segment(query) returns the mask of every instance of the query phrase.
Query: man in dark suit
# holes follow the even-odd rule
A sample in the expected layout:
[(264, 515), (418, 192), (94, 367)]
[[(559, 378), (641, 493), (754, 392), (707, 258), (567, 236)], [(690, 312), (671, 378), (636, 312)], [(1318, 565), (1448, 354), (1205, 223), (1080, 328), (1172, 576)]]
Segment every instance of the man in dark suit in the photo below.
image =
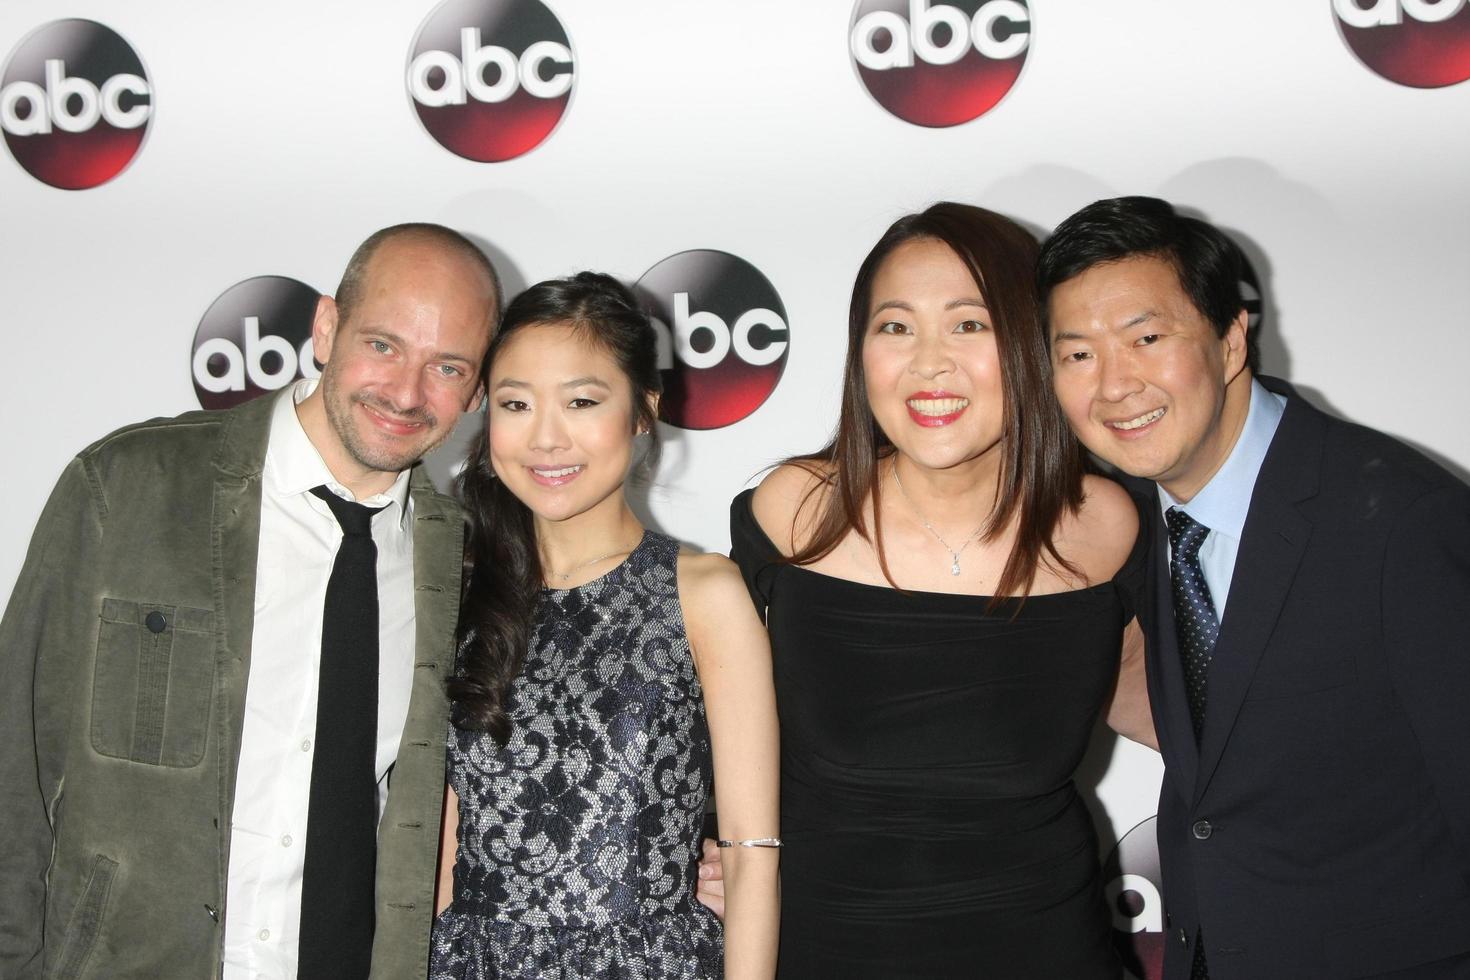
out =
[(1279, 381), (1255, 376), (1240, 293), (1241, 253), (1224, 233), (1153, 198), (1098, 201), (1064, 221), (1043, 249), (1039, 270), (1058, 399), (1086, 447), (1136, 480), (1150, 546), (1150, 575), (1138, 608), (1148, 636), (1149, 693), (1165, 766), (1157, 824), (1169, 929), (1166, 978), (1470, 978), (1470, 489), (1425, 457), (1383, 434), (1324, 415)]

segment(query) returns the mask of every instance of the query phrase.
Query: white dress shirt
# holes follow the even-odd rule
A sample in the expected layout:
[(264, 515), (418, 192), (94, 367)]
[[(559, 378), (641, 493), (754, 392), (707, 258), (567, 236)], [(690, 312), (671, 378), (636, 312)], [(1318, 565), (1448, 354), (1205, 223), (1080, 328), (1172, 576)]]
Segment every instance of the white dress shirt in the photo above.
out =
[[(323, 610), (328, 579), (343, 533), (327, 505), (308, 491), (321, 484), (348, 501), (356, 498), (334, 479), (300, 423), (294, 406), (313, 390), (317, 382), (304, 379), (276, 398), (263, 474), (254, 621), (239, 765), (236, 780), (226, 901), (224, 980), (289, 980), (296, 977), (301, 894), (318, 692)], [(407, 714), (414, 659), (414, 620), (411, 503), (405, 471), (387, 491), (359, 502), (385, 508), (372, 518), (372, 535), (377, 547), (380, 646), (376, 765), (380, 818), (386, 797), (387, 773), (396, 759)]]
[(1226, 461), (1202, 489), (1187, 503), (1180, 504), (1160, 485), (1159, 500), (1165, 513), (1176, 505), (1209, 531), (1198, 553), (1202, 576), (1209, 589), (1218, 624), (1222, 624), (1236, 560), (1256, 480), (1284, 411), (1285, 398), (1268, 390), (1252, 378), (1247, 418)]

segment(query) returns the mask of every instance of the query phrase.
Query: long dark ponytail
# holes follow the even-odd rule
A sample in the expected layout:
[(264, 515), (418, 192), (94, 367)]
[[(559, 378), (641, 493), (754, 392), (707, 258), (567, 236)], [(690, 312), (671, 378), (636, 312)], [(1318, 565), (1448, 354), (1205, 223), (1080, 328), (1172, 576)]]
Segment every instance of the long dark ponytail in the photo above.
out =
[[(489, 424), (476, 437), (458, 484), (468, 526), (465, 586), (458, 625), (458, 670), (447, 686), (457, 727), (488, 732), (502, 745), (508, 740), (512, 727), (506, 707), (507, 695), (524, 662), (543, 585), (542, 568), (532, 512), (494, 475), (489, 452)], [(614, 278), (586, 271), (569, 278), (545, 281), (529, 287), (509, 304), (486, 356), (485, 382), (495, 358), (511, 337), (524, 330), (545, 325), (569, 326), (613, 357), (631, 385), (634, 432), (648, 433), (649, 446), (639, 465), (650, 469), (657, 457), (658, 441), (652, 397), (661, 391), (655, 330), (630, 291)]]

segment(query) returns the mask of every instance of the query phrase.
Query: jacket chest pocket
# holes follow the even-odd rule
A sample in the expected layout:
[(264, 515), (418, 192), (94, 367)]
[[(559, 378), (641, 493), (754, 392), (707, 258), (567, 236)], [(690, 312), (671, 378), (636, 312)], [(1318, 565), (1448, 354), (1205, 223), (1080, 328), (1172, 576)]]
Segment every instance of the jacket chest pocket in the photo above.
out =
[(95, 663), (90, 732), (93, 749), (102, 755), (152, 765), (181, 768), (197, 766), (204, 754), (214, 684), (215, 658), (214, 614), (211, 610), (159, 603), (142, 603), (104, 597), (101, 613)]

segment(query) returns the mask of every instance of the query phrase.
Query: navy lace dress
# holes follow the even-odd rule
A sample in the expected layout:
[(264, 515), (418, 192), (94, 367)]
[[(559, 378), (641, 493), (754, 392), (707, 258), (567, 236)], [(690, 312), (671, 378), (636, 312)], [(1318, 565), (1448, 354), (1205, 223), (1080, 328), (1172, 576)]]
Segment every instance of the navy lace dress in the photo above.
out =
[(711, 783), (710, 746), (701, 693), (682, 619), (676, 580), (677, 541), (649, 531), (626, 561), (607, 575), (573, 590), (544, 590), (525, 666), (511, 693), (512, 737), (503, 749), (484, 733), (450, 729), (448, 777), (461, 802), (453, 903), (434, 923), (430, 968), (431, 980), (498, 978), (648, 980), (721, 977), (724, 944), (718, 920), (694, 898), (702, 822)]

